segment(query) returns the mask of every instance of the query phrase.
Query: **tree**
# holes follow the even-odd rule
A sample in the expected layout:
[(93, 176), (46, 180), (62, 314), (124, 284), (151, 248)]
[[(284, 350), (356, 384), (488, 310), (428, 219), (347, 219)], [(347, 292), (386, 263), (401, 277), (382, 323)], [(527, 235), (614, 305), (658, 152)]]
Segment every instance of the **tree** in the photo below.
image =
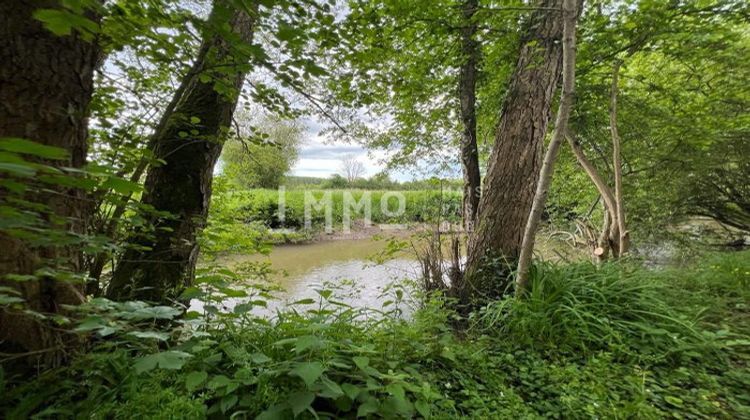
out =
[[(93, 88), (93, 75), (102, 58), (102, 51), (93, 32), (98, 30), (99, 16), (90, 10), (85, 11), (81, 19), (87, 29), (53, 26), (47, 29), (37, 18), (65, 15), (64, 1), (1, 2), (0, 7), (0, 31), (4, 45), (0, 54), (0, 138), (24, 139), (61, 149), (64, 153), (56, 159), (37, 159), (37, 162), (62, 171), (66, 168), (81, 169), (86, 164), (87, 148), (87, 119)], [(0, 232), (0, 279), (3, 285), (11, 285), (21, 291), (28, 309), (46, 314), (60, 314), (63, 305), (75, 305), (83, 301), (81, 284), (58, 281), (52, 273), (33, 280), (21, 282), (8, 281), (8, 274), (31, 275), (43, 268), (76, 274), (80, 269), (81, 247), (70, 240), (83, 233), (90, 210), (83, 190), (72, 183), (38, 188), (28, 185), (23, 199), (29, 203), (25, 213), (43, 206), (42, 217), (52, 228), (69, 234), (52, 236), (58, 241), (42, 238), (35, 246), (9, 232)], [(65, 337), (44, 320), (15, 310), (3, 309), (0, 313), (0, 343), (5, 347), (28, 350), (55, 349)], [(4, 175), (0, 179), (0, 199), (4, 207), (11, 194), (12, 180)]]
[(350, 3), (350, 13), (344, 23), (345, 41), (337, 57), (337, 80), (334, 89), (340, 101), (356, 109), (365, 106), (381, 119), (373, 124), (361, 124), (358, 112), (349, 136), (371, 148), (388, 150), (389, 167), (411, 166), (428, 161), (446, 167), (462, 166), (464, 198), (462, 210), (465, 228), (472, 231), (481, 193), (480, 148), (478, 142), (481, 134), (490, 132), (496, 118), (495, 103), (504, 96), (505, 80), (510, 70), (507, 63), (515, 53), (515, 31), (507, 29), (515, 26), (519, 14), (530, 10), (520, 1), (493, 2), (473, 0), (452, 1), (418, 0), (407, 2), (386, 2), (370, 0), (359, 0)]
[(341, 168), (340, 170), (342, 174), (347, 180), (349, 184), (353, 183), (356, 180), (364, 176), (366, 171), (364, 165), (353, 155), (345, 155), (341, 160)]
[(137, 246), (127, 250), (118, 262), (107, 290), (107, 296), (114, 299), (142, 299), (162, 302), (178, 296), (183, 288), (192, 280), (198, 253), (197, 235), (206, 220), (210, 198), (213, 168), (221, 152), (224, 139), (229, 128), (246, 72), (249, 56), (239, 53), (238, 48), (251, 43), (257, 11), (233, 9), (222, 0), (216, 0), (204, 32), (204, 39), (192, 68), (183, 81), (184, 90), (180, 95), (173, 114), (154, 140), (156, 158), (163, 161), (163, 165), (150, 167), (145, 182), (142, 202), (167, 215), (160, 217), (151, 216), (155, 232), (138, 232), (131, 241)]
[[(223, 173), (236, 185), (242, 188), (278, 188), (285, 175), (296, 161), (304, 127), (294, 120), (283, 120), (269, 116), (265, 116), (258, 121), (244, 119), (238, 124), (241, 132), (234, 138), (229, 140), (223, 150), (221, 157), (223, 164)], [(252, 136), (257, 131), (261, 136)]]
[(479, 163), (479, 154), (477, 146), (476, 86), (477, 82), (480, 51), (479, 44), (475, 38), (477, 33), (477, 23), (473, 20), (479, 7), (478, 0), (465, 0), (462, 6), (462, 13), (465, 20), (461, 29), (461, 50), (464, 60), (460, 67), (458, 82), (458, 92), (462, 127), (460, 147), (463, 178), (464, 179), (462, 212), (464, 226), (467, 232), (473, 231), (481, 194), (481, 183)]
[(456, 287), (460, 299), (466, 303), (473, 297), (489, 297), (502, 295), (511, 283), (509, 271), (503, 274), (482, 272), (482, 266), (488, 266), (493, 260), (500, 259), (514, 265), (519, 257), (524, 229), (532, 204), (541, 164), (543, 142), (550, 116), (551, 101), (560, 76), (562, 52), (560, 41), (562, 34), (562, 23), (559, 17), (562, 0), (544, 0), (535, 4), (538, 8), (527, 21), (517, 62), (502, 109), (495, 135), (495, 141), (485, 178), (476, 226), (469, 240), (464, 278)]
[(575, 67), (576, 19), (578, 13), (575, 0), (564, 0), (562, 16), (563, 22), (563, 50), (562, 89), (560, 103), (555, 123), (554, 132), (543, 161), (535, 194), (528, 220), (525, 226), (517, 273), (516, 290), (517, 295), (523, 294), (528, 288), (529, 273), (536, 234), (543, 210), (545, 206), (549, 188), (554, 171), (554, 166), (558, 155), (559, 149), (567, 130), (569, 116), (573, 105), (575, 85)]

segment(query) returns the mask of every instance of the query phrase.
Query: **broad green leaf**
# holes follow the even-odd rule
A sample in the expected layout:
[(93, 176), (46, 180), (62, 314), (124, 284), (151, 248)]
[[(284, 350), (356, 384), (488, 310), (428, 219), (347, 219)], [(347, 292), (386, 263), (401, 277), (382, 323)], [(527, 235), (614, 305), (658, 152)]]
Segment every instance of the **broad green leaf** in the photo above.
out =
[(419, 400), (414, 403), (414, 405), (417, 411), (422, 417), (426, 418), (430, 418), (431, 416), (429, 403), (423, 400)]
[(319, 362), (304, 362), (298, 364), (295, 368), (290, 371), (289, 374), (295, 376), (299, 376), (304, 381), (309, 389), (322, 374), (325, 370), (324, 366)]
[(224, 413), (230, 409), (231, 408), (235, 406), (238, 400), (238, 396), (235, 394), (231, 394), (225, 396), (221, 399), (220, 406), (222, 412)]
[(106, 189), (110, 189), (120, 194), (125, 195), (130, 194), (141, 191), (144, 188), (138, 183), (134, 182), (121, 178), (112, 176), (108, 178), (102, 185), (102, 188)]
[(188, 358), (193, 357), (190, 354), (179, 351), (165, 351), (140, 358), (135, 364), (136, 373), (140, 373), (152, 370), (157, 367), (164, 369), (176, 370), (181, 369)]
[(231, 381), (227, 376), (223, 375), (217, 375), (211, 379), (207, 385), (208, 389), (214, 389), (214, 390), (219, 388), (228, 386), (231, 382)]
[(290, 417), (288, 415), (284, 415), (287, 409), (285, 404), (278, 404), (273, 406), (266, 410), (256, 417), (256, 420), (286, 420)]
[(61, 36), (70, 35), (73, 29), (85, 34), (96, 33), (99, 31), (98, 25), (93, 21), (83, 16), (66, 10), (54, 9), (40, 9), (34, 12), (34, 18), (44, 23), (45, 27), (56, 35)]
[(295, 347), (295, 352), (299, 354), (308, 349), (314, 349), (321, 348), (324, 343), (321, 339), (316, 336), (310, 335), (298, 337)]
[(192, 372), (186, 376), (185, 383), (187, 390), (192, 392), (200, 387), (204, 383), (208, 376), (208, 373), (204, 371), (196, 371)]
[(365, 370), (369, 365), (369, 358), (365, 356), (356, 356), (352, 358), (352, 359), (356, 366), (363, 370)]
[(378, 401), (374, 398), (370, 398), (358, 407), (357, 413), (357, 417), (365, 417), (370, 414), (374, 413), (378, 411), (379, 405)]
[(250, 355), (250, 357), (253, 362), (253, 363), (260, 364), (264, 364), (271, 361), (272, 359), (266, 355), (262, 353), (254, 353)]
[(326, 398), (335, 399), (340, 397), (344, 395), (344, 392), (339, 384), (338, 384), (325, 376), (322, 376), (321, 383), (324, 389), (318, 394), (322, 397)]
[(352, 400), (355, 400), (363, 389), (364, 388), (361, 388), (356, 385), (348, 383), (345, 383), (341, 385), (341, 387), (346, 396), (348, 397)]
[(311, 405), (315, 398), (315, 394), (311, 392), (306, 392), (297, 392), (292, 394), (288, 396), (288, 401), (295, 417), (304, 411), (311, 407)]

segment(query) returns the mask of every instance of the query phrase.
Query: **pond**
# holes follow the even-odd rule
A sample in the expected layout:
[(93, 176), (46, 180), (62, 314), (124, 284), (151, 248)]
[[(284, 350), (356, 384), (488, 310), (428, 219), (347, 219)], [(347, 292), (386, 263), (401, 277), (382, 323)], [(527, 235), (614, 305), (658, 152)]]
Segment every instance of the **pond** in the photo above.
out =
[[(301, 300), (312, 298), (317, 303), (322, 298), (316, 290), (333, 290), (333, 300), (358, 308), (382, 309), (384, 302), (392, 301), (397, 289), (404, 290), (404, 300), (399, 307), (404, 313), (410, 313), (414, 302), (409, 296), (409, 281), (418, 279), (421, 270), (413, 252), (402, 251), (383, 262), (375, 262), (375, 257), (386, 249), (386, 241), (382, 239), (359, 238), (322, 241), (305, 244), (275, 246), (269, 255), (232, 255), (221, 258), (217, 263), (232, 268), (246, 262), (268, 262), (275, 271), (268, 280), (284, 289), (275, 295), (280, 299), (268, 301), (266, 308), (254, 308), (253, 313), (271, 316), (279, 309)], [(246, 299), (230, 299), (223, 301), (223, 310), (229, 310)], [(189, 310), (202, 311), (202, 302), (193, 299)], [(390, 304), (386, 309), (395, 309)]]

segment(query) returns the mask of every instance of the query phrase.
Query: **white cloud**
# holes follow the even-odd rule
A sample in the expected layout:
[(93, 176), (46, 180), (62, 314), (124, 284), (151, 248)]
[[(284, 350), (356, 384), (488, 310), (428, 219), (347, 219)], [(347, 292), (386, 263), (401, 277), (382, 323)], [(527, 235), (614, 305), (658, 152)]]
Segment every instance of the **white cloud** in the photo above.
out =
[(337, 143), (333, 143), (324, 135), (320, 134), (321, 126), (313, 121), (305, 121), (307, 128), (304, 141), (300, 148), (299, 158), (291, 171), (292, 175), (300, 176), (329, 177), (334, 174), (340, 173), (342, 159), (346, 156), (354, 156), (365, 165), (366, 177), (371, 176), (383, 170), (385, 165), (381, 162), (386, 155), (379, 153), (368, 153), (366, 149), (358, 145)]

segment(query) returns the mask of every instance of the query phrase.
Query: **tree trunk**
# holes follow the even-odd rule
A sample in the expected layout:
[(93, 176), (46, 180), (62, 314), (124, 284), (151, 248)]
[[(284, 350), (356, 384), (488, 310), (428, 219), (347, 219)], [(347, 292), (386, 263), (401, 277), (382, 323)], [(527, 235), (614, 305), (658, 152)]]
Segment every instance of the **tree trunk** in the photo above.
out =
[(463, 281), (458, 285), (458, 294), (464, 302), (474, 297), (492, 298), (504, 294), (510, 282), (510, 272), (503, 274), (480, 269), (496, 261), (502, 264), (516, 262), (519, 256), (524, 229), (532, 203), (541, 164), (543, 142), (550, 116), (550, 106), (560, 76), (562, 53), (561, 43), (562, 27), (559, 10), (563, 0), (540, 0), (536, 5), (541, 7), (532, 13), (521, 41), (519, 56), (502, 109), (495, 136), (495, 141), (483, 187), (475, 229), (469, 240), (466, 271)]
[[(69, 35), (57, 36), (46, 29), (31, 15), (35, 10), (43, 8), (59, 8), (61, 2), (52, 0), (0, 2), (0, 37), (4, 46), (0, 50), (0, 137), (17, 137), (60, 148), (69, 152), (66, 160), (40, 161), (47, 166), (82, 168), (86, 161), (88, 112), (93, 89), (93, 73), (103, 56), (97, 42), (85, 41), (75, 30)], [(0, 233), (0, 280), (9, 274), (33, 274), (37, 269), (59, 263), (55, 268), (78, 272), (82, 261), (81, 247), (33, 247), (21, 240), (5, 233)], [(0, 342), (4, 350), (37, 352), (63, 344), (63, 336), (42, 321), (26, 314), (6, 308), (0, 312)], [(71, 187), (60, 186), (34, 192), (23, 196), (25, 200), (47, 206), (50, 215), (48, 219), (52, 227), (76, 234), (84, 233), (89, 210), (84, 191)], [(82, 285), (46, 278), (20, 283), (2, 280), (2, 285), (20, 288), (28, 309), (43, 313), (60, 313), (62, 305), (74, 305), (83, 302)], [(10, 193), (0, 188), (0, 202), (5, 203)], [(88, 15), (90, 19), (97, 21), (99, 17)]]
[[(154, 233), (140, 232), (130, 241), (135, 246), (124, 253), (117, 265), (107, 291), (107, 296), (113, 299), (139, 299), (162, 302), (178, 297), (182, 290), (192, 282), (198, 251), (197, 237), (207, 218), (214, 167), (223, 146), (223, 140), (230, 125), (247, 69), (247, 60), (237, 61), (237, 56), (233, 54), (230, 41), (218, 34), (206, 34), (195, 63), (188, 75), (185, 91), (163, 131), (155, 140), (155, 157), (164, 161), (163, 165), (151, 167), (147, 174), (142, 202), (153, 207), (156, 211), (168, 213), (172, 216), (153, 218)], [(244, 44), (252, 41), (254, 17), (238, 10), (227, 13), (224, 2), (216, 1), (211, 17), (212, 28), (219, 28), (221, 16), (231, 16), (229, 24)]]
[(563, 49), (562, 92), (553, 135), (544, 158), (531, 210), (525, 228), (519, 260), (516, 285), (516, 294), (521, 295), (527, 290), (529, 274), (536, 234), (546, 201), (554, 170), (554, 166), (559, 152), (559, 148), (567, 131), (568, 121), (573, 104), (575, 87), (576, 33), (576, 23), (577, 13), (575, 0), (563, 0)]
[[(593, 254), (597, 261), (603, 261), (607, 259), (611, 249), (619, 248), (619, 239), (611, 236), (613, 229), (613, 225), (617, 225), (617, 217), (615, 201), (615, 197), (611, 189), (604, 180), (596, 168), (587, 158), (579, 142), (571, 135), (567, 135), (567, 139), (579, 163), (589, 177), (603, 199), (604, 205), (604, 217), (603, 226), (595, 248), (593, 250)], [(616, 250), (612, 252), (616, 253)]]
[[(174, 114), (175, 108), (180, 101), (184, 93), (188, 83), (191, 79), (192, 71), (197, 70), (194, 66), (185, 76), (163, 113), (145, 149), (144, 150), (154, 152), (158, 139), (164, 136), (167, 125)], [(88, 276), (89, 278), (86, 288), (86, 294), (91, 295), (98, 295), (100, 292), (100, 281), (103, 270), (110, 256), (110, 252), (102, 251), (97, 253), (90, 267)], [(112, 240), (116, 240), (116, 234), (121, 219), (125, 213), (128, 203), (131, 199), (133, 193), (129, 193), (120, 197), (102, 231), (98, 233)], [(150, 161), (144, 154), (130, 176), (129, 181), (135, 183), (139, 183), (144, 173), (148, 167)], [(102, 195), (108, 194), (105, 190)]]
[(467, 232), (473, 231), (481, 195), (481, 182), (478, 158), (476, 127), (476, 86), (480, 53), (479, 46), (475, 38), (477, 26), (473, 19), (478, 7), (478, 0), (465, 0), (462, 6), (464, 25), (461, 30), (461, 38), (463, 62), (460, 68), (458, 92), (460, 105), (460, 112), (463, 129), (461, 140), (461, 157), (463, 168), (464, 189), (463, 196), (463, 218), (464, 226)]
[(620, 139), (617, 127), (617, 104), (619, 71), (621, 63), (618, 59), (614, 66), (611, 92), (610, 115), (610, 127), (613, 145), (613, 157), (614, 175), (615, 193), (614, 191), (616, 222), (612, 224), (617, 227), (616, 234), (611, 235), (612, 238), (617, 238), (618, 245), (617, 250), (613, 250), (617, 257), (621, 257), (628, 251), (629, 243), (629, 233), (625, 227), (625, 217), (622, 190), (622, 169)]

